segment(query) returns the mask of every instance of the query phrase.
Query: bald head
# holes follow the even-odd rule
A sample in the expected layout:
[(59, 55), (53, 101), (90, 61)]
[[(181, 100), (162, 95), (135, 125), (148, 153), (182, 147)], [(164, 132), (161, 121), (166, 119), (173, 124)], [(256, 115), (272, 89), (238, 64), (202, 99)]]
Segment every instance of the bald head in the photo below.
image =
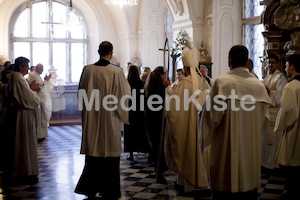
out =
[(43, 72), (43, 65), (39, 63), (39, 64), (36, 65), (35, 70), (38, 74), (42, 74)]

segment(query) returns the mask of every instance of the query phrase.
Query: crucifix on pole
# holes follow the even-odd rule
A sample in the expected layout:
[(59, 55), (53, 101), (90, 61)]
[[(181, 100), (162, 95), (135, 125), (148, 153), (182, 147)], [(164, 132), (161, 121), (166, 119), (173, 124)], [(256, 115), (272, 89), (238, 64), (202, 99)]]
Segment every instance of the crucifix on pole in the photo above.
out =
[[(164, 48), (163, 49), (159, 49), (159, 50), (164, 52), (163, 63), (164, 68), (167, 73), (167, 79), (169, 76), (169, 51), (170, 53), (169, 45), (169, 41), (167, 37), (164, 44)], [(167, 67), (166, 66), (166, 58), (165, 53), (167, 53), (168, 58)]]
[[(163, 49), (159, 49), (159, 50), (164, 52), (164, 67), (167, 72), (167, 76), (169, 79), (170, 65), (170, 57), (172, 58), (171, 81), (174, 82), (175, 80), (176, 68), (176, 64), (177, 58), (181, 56), (181, 53), (178, 51), (174, 49), (170, 50), (169, 46), (169, 42), (167, 37), (165, 41), (164, 47)], [(167, 63), (167, 68), (166, 65), (166, 52), (168, 56)]]

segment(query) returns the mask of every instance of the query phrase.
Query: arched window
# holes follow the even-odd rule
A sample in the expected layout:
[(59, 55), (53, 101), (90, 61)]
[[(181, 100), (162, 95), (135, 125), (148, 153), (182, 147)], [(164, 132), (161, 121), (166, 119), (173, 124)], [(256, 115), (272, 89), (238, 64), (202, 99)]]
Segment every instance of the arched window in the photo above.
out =
[(54, 82), (57, 82), (61, 84), (74, 84), (78, 83), (83, 67), (87, 62), (87, 46), (88, 42), (85, 27), (78, 12), (71, 8), (64, 2), (53, 1), (51, 0), (43, 1), (33, 0), (20, 8), (18, 14), (13, 17), (10, 30), (11, 40), (12, 60), (20, 56), (28, 57), (31, 61), (30, 65), (34, 66), (41, 62), (44, 66), (44, 71), (43, 75), (51, 73), (56, 73), (57, 77), (52, 77)]
[(261, 70), (262, 65), (259, 57), (264, 55), (264, 48), (265, 44), (264, 39), (262, 32), (265, 30), (263, 25), (261, 22), (261, 18), (260, 16), (264, 9), (264, 6), (260, 5), (260, 0), (244, 0), (243, 3), (243, 33), (244, 45), (248, 48), (249, 52), (249, 58), (253, 60), (253, 66), (254, 66), (253, 70), (259, 78), (261, 81), (262, 77), (262, 68)]

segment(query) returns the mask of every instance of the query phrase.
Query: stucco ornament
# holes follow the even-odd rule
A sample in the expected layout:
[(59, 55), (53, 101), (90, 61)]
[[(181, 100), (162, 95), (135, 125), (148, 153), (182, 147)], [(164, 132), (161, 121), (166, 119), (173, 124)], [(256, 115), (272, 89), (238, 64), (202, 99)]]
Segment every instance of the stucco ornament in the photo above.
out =
[(298, 49), (300, 49), (300, 31), (297, 31), (291, 34), (291, 40), (286, 42), (283, 48), (288, 51)]
[(277, 28), (281, 29), (290, 30), (296, 29), (300, 24), (300, 17), (299, 19), (300, 11), (300, 7), (297, 6), (284, 4), (285, 5), (282, 5), (275, 11), (274, 16), (274, 24), (275, 24)]
[(174, 12), (175, 14), (179, 14), (181, 17), (184, 11), (184, 7), (182, 1), (183, 0), (173, 0), (173, 4), (172, 2)]
[(132, 64), (138, 67), (141, 67), (142, 65), (142, 64), (141, 60), (137, 54), (137, 53), (136, 51), (132, 59), (131, 60)]
[(292, 4), (296, 5), (300, 3), (300, 0), (280, 0), (280, 4), (282, 5), (287, 4)]
[(202, 40), (201, 45), (199, 52), (200, 50), (200, 62), (203, 63), (210, 63), (211, 61), (211, 57), (208, 52), (205, 48), (204, 46), (204, 42)]
[(181, 29), (177, 35), (176, 40), (174, 42), (175, 46), (175, 50), (178, 51), (182, 51), (187, 45), (187, 38), (185, 34), (184, 30)]

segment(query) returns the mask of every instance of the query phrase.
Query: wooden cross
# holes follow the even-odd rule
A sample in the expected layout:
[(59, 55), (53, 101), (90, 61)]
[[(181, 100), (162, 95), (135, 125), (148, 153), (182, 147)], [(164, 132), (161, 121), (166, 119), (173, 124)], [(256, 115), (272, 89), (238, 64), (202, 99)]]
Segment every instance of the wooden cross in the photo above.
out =
[[(164, 44), (164, 48), (163, 49), (159, 49), (159, 51), (163, 51), (164, 53), (164, 58), (163, 63), (164, 61), (164, 67), (167, 73), (167, 77), (169, 77), (169, 56), (170, 58), (169, 53), (170, 52), (169, 45), (169, 41), (167, 37)], [(165, 53), (167, 52), (168, 57), (168, 61), (167, 68), (166, 67), (166, 63), (165, 65), (166, 58)]]

